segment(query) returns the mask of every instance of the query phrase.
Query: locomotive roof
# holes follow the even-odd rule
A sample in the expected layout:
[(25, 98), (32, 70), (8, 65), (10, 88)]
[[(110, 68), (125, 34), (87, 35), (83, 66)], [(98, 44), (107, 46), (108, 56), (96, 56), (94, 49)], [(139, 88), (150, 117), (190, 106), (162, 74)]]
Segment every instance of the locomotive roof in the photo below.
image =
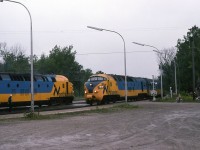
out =
[[(125, 76), (124, 75), (110, 74), (95, 74), (91, 76), (104, 76), (102, 77), (110, 76), (114, 78), (114, 80), (119, 81), (125, 81)], [(140, 77), (137, 77), (127, 76), (127, 81), (143, 80), (148, 80), (146, 81), (151, 80), (152, 80), (152, 79)]]
[[(31, 74), (29, 73), (12, 73), (0, 72), (0, 80), (5, 80), (20, 81), (30, 81), (31, 79)], [(64, 77), (66, 76), (60, 75), (54, 75), (56, 74), (52, 75), (54, 74), (49, 75), (35, 74), (34, 75), (34, 81), (68, 81), (68, 78)]]

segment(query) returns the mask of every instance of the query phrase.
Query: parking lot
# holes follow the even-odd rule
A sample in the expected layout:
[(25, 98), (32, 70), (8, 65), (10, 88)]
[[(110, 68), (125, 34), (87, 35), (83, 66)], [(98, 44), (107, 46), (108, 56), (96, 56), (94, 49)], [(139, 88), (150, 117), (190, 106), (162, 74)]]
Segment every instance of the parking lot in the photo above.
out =
[(37, 150), (35, 149), (50, 150), (60, 149), (79, 150), (77, 149), (86, 150), (124, 150), (131, 149), (138, 150), (161, 150), (159, 149), (168, 150), (198, 150), (200, 146), (200, 105), (197, 103), (164, 103), (144, 101), (146, 102), (132, 102), (131, 104), (140, 106), (139, 108), (109, 113), (95, 113), (81, 114), (63, 117), (62, 118), (47, 120), (34, 120), (30, 121), (18, 120), (9, 120), (0, 122), (0, 149), (4, 150), (11, 149), (23, 150), (28, 149)]

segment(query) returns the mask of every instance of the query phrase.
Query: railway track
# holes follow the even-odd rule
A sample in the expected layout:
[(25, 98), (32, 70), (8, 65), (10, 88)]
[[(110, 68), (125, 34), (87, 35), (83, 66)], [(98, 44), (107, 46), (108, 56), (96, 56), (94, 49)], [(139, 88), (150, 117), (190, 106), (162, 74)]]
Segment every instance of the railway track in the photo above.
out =
[[(44, 106), (39, 108), (38, 106), (35, 106), (35, 113), (38, 113), (42, 115), (59, 114), (75, 112), (78, 112), (83, 111), (96, 109), (97, 107), (97, 105), (95, 105), (91, 106), (85, 103), (85, 101), (81, 100), (76, 100), (78, 101), (74, 101), (73, 104), (69, 105), (65, 105), (49, 106)], [(24, 117), (24, 113), (29, 112), (30, 112), (30, 106), (26, 106), (28, 107), (15, 107), (12, 112), (8, 112), (8, 108), (0, 108), (0, 120), (15, 118), (20, 118)], [(103, 105), (99, 105), (98, 107), (101, 108), (108, 108), (114, 106), (112, 105), (116, 105), (113, 103), (109, 103), (111, 104)], [(125, 101), (119, 101), (115, 103), (122, 103)]]
[[(85, 101), (81, 99), (73, 101), (73, 103), (69, 105), (51, 105), (53, 106), (42, 105), (42, 107), (40, 107), (36, 105), (34, 107), (35, 112), (52, 111), (56, 110), (71, 109), (79, 108), (84, 107), (89, 107), (89, 105), (85, 103)], [(17, 107), (13, 107), (12, 111), (10, 112), (9, 113), (9, 109), (8, 107), (4, 107), (0, 108), (0, 115), (17, 114), (21, 113), (30, 112), (31, 108), (30, 106), (19, 106)]]
[[(61, 105), (47, 106), (43, 105), (42, 107), (35, 106), (35, 113), (39, 113), (43, 115), (55, 114), (59, 114), (73, 112), (77, 112), (81, 111), (90, 110), (96, 109), (96, 104), (95, 104), (92, 106), (91, 106), (88, 104), (82, 99), (80, 99), (73, 101), (74, 102), (70, 105)], [(15, 118), (19, 118), (24, 117), (24, 113), (30, 112), (31, 108), (30, 106), (25, 106), (23, 107), (14, 107), (12, 111), (13, 112), (9, 112), (7, 107), (1, 108), (0, 109), (0, 120), (5, 119)], [(114, 106), (112, 105), (116, 105), (113, 103), (109, 103), (111, 104), (101, 105), (97, 106), (100, 108), (108, 108)], [(118, 101), (115, 103), (123, 103), (126, 101)], [(143, 100), (146, 101), (150, 101), (148, 100)], [(131, 102), (133, 102), (132, 100)]]

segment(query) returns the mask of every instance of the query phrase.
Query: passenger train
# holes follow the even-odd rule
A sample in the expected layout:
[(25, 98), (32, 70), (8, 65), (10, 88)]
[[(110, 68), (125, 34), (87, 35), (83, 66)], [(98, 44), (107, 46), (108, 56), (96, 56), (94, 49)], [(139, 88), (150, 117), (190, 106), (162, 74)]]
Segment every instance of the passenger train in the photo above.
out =
[[(115, 103), (117, 101), (125, 99), (125, 76), (121, 75), (105, 74), (95, 74), (97, 75), (92, 75), (85, 84), (84, 87), (85, 92), (84, 96), (87, 103), (91, 105), (96, 102), (98, 104), (103, 104), (111, 102)], [(153, 81), (152, 79), (143, 78), (139, 77), (135, 77), (127, 76), (127, 98), (128, 100), (132, 100), (148, 98), (152, 98), (152, 96), (160, 96), (160, 84), (157, 80)]]
[[(34, 75), (34, 83), (33, 81), (34, 89), (34, 103), (41, 106), (42, 104), (53, 105), (51, 104), (63, 103), (67, 104), (72, 103), (72, 102), (74, 98), (73, 85), (65, 76), (61, 75)], [(31, 78), (30, 74), (26, 74), (6, 73), (0, 73), (0, 107), (4, 106), (8, 106), (8, 98), (11, 94), (12, 96), (12, 104), (13, 106), (30, 105), (31, 97)]]

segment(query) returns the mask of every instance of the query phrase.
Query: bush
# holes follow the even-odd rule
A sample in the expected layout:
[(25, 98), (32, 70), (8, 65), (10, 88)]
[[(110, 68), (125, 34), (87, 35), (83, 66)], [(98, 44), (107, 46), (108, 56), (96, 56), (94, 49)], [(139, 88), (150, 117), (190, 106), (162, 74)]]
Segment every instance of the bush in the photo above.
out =
[(28, 112), (24, 113), (24, 118), (27, 119), (35, 120), (40, 118), (39, 111), (38, 113), (30, 112), (26, 113)]

